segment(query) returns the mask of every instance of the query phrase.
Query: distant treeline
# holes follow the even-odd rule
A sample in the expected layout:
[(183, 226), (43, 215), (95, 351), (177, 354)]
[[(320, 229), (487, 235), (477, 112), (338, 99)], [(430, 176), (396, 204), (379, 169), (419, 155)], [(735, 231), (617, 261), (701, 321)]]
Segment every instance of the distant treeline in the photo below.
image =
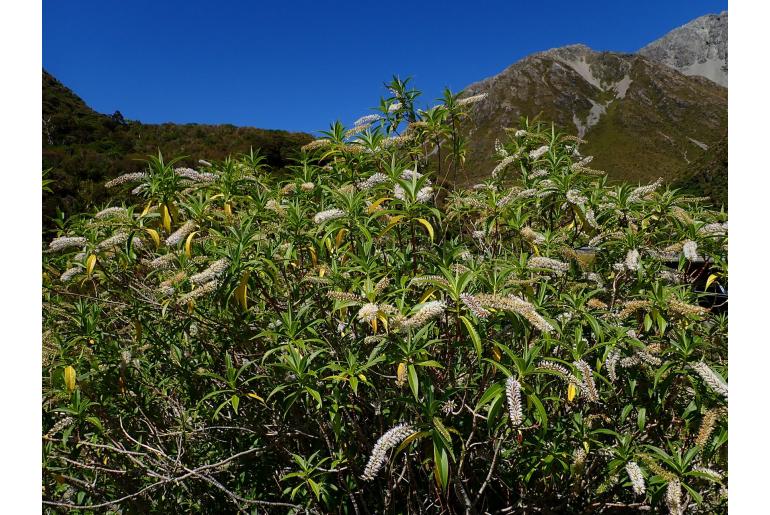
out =
[(160, 150), (166, 157), (187, 156), (179, 165), (193, 166), (200, 159), (215, 160), (259, 149), (271, 167), (279, 169), (289, 164), (289, 157), (301, 146), (312, 140), (309, 134), (224, 125), (174, 124), (170, 123), (150, 125), (124, 119), (119, 111), (110, 116), (98, 113), (86, 105), (84, 101), (44, 70), (42, 107), (43, 169), (52, 168), (47, 177), (54, 180), (50, 186), (53, 192), (43, 194), (43, 225), (51, 227), (50, 220), (60, 210), (69, 216), (106, 202), (107, 197), (103, 184), (111, 178), (124, 173), (140, 170), (144, 165), (140, 160)]

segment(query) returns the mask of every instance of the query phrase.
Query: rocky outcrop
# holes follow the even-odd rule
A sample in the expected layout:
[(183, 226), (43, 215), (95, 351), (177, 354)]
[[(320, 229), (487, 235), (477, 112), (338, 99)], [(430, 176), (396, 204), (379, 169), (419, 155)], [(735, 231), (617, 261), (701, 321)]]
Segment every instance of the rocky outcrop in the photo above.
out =
[(686, 75), (696, 75), (705, 77), (725, 87), (728, 85), (728, 15), (726, 11), (719, 14), (711, 14), (700, 17), (670, 32), (663, 37), (653, 42), (639, 50), (639, 54), (667, 65)]

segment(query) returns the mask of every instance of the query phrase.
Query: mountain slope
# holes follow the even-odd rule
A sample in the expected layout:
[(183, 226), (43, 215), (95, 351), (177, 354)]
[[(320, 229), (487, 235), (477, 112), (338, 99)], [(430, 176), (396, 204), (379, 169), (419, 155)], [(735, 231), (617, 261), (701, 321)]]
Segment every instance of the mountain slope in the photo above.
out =
[(686, 75), (697, 75), (705, 77), (725, 87), (728, 85), (728, 15), (726, 11), (719, 14), (711, 14), (700, 17), (670, 32), (663, 37), (651, 43), (639, 50), (639, 54), (667, 65)]
[(98, 113), (87, 106), (85, 102), (43, 69), (43, 92), (42, 105), (43, 127), (43, 168), (52, 168), (51, 176), (53, 193), (43, 196), (43, 219), (54, 216), (58, 208), (68, 214), (78, 213), (107, 199), (102, 183), (120, 174), (137, 170), (143, 164), (137, 161), (160, 151), (167, 157), (188, 156), (180, 165), (194, 165), (198, 159), (220, 160), (228, 155), (247, 152), (252, 148), (260, 150), (272, 167), (279, 169), (287, 165), (289, 156), (299, 147), (313, 139), (307, 134), (229, 125), (169, 124), (147, 124), (124, 120), (119, 111), (110, 116)]
[(728, 203), (728, 140), (726, 132), (723, 137), (713, 145), (699, 158), (691, 164), (674, 185), (697, 195), (708, 195), (714, 200), (716, 206), (723, 206), (727, 209)]
[(475, 106), (472, 116), (475, 126), (469, 134), (469, 155), (467, 169), (474, 178), (487, 176), (494, 165), (491, 157), (495, 139), (505, 137), (502, 127), (517, 127), (521, 116), (533, 118), (539, 114), (542, 120), (555, 123), (558, 128), (577, 134), (589, 142), (581, 147), (582, 153), (597, 156), (591, 166), (608, 171), (610, 178), (643, 181), (661, 177), (672, 180), (680, 176), (690, 163), (700, 156), (709, 145), (721, 138), (727, 127), (727, 90), (707, 79), (684, 75), (667, 66), (638, 55), (594, 51), (583, 45), (573, 45), (534, 54), (514, 64), (495, 76), (469, 86), (466, 90), (469, 95), (487, 92), (488, 98)]

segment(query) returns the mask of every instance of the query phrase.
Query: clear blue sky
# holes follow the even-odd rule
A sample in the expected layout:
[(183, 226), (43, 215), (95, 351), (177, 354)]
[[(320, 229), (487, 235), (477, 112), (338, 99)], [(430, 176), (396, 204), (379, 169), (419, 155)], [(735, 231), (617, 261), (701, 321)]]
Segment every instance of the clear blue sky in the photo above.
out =
[(727, 10), (727, 1), (700, 0), (590, 1), (447, 1), (377, 2), (203, 0), (43, 0), (43, 66), (99, 112), (121, 111), (125, 117), (148, 123), (171, 122), (223, 123), (316, 132), (338, 118), (346, 125), (368, 112), (385, 92), (382, 83), (393, 75), (412, 76), (425, 104), (439, 96), (444, 86), (457, 90), (500, 71), (530, 53), (572, 43), (583, 43), (595, 49), (631, 52), (700, 15)]

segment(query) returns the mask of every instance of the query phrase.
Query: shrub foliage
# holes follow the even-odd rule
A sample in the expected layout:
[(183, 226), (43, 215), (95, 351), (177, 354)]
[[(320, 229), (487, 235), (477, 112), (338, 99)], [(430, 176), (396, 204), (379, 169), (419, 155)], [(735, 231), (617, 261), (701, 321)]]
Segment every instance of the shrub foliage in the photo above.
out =
[(467, 191), (446, 191), (444, 182), (463, 172), (463, 111), (474, 101), (448, 92), (439, 106), (423, 112), (414, 108), (415, 91), (396, 79), (378, 111), (347, 131), (339, 122), (298, 156), (289, 179), (274, 177), (258, 153), (182, 169), (159, 155), (148, 160), (145, 171), (120, 177), (108, 186), (135, 194), (136, 202), (69, 219), (44, 253), (43, 317), (43, 503), (52, 510), (311, 512), (369, 513), (535, 511), (573, 512), (627, 510), (712, 512), (726, 510), (727, 436), (727, 320), (723, 300), (712, 291), (727, 284), (727, 216), (660, 184), (610, 186), (579, 152), (581, 140), (526, 120), (494, 149), (499, 161), (489, 180)]

